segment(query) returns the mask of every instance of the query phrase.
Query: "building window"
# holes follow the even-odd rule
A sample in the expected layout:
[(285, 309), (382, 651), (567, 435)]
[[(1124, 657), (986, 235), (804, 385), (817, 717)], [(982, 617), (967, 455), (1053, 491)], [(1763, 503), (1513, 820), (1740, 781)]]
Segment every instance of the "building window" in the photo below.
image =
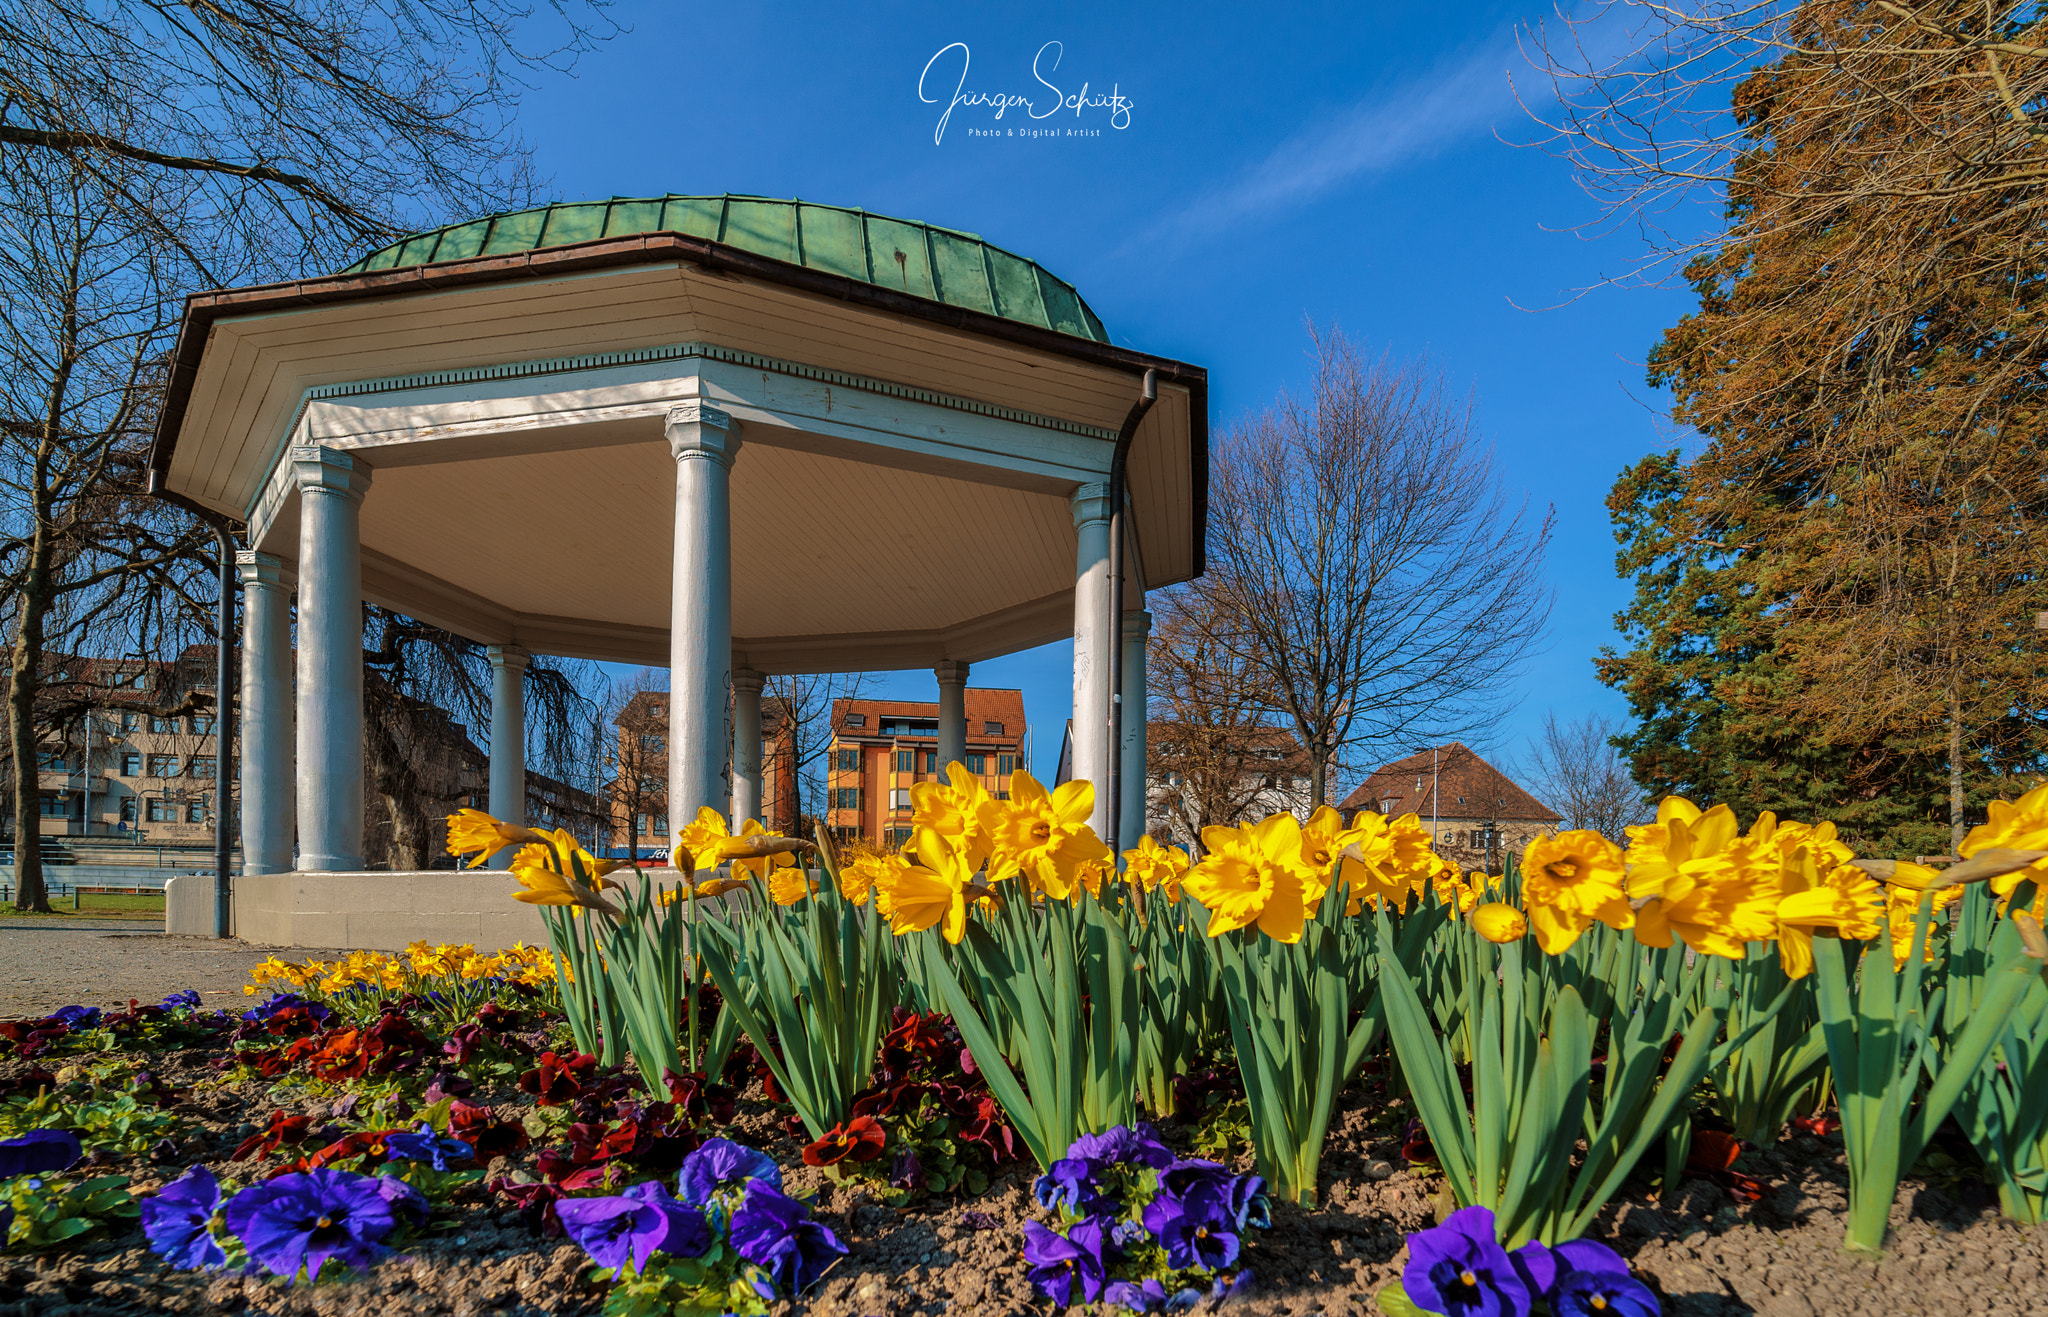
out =
[(191, 768), (192, 775), (196, 777), (209, 778), (215, 776), (215, 757), (210, 755), (192, 757)]
[(62, 747), (42, 750), (38, 753), (38, 769), (45, 771), (64, 771), (67, 767), (67, 759)]
[(137, 820), (137, 803), (135, 797), (125, 797), (119, 801), (119, 821), (124, 824), (134, 824)]
[(141, 754), (137, 752), (125, 752), (121, 757), (121, 765), (120, 772), (122, 776), (133, 777), (141, 775), (143, 770), (142, 766), (143, 762)]
[(659, 718), (664, 716), (664, 705), (660, 703), (653, 703), (648, 706), (649, 716)]
[(212, 716), (205, 716), (195, 715), (191, 720), (191, 730), (194, 735), (211, 735), (215, 732), (214, 720)]
[(161, 798), (153, 797), (147, 800), (147, 819), (151, 822), (175, 822), (177, 818), (176, 802)]
[(998, 755), (998, 775), (1003, 776), (1010, 776), (1015, 770), (1016, 756), (1008, 753)]
[(177, 719), (151, 715), (149, 729), (153, 733), (164, 734), (168, 733), (173, 734), (180, 730)]
[(207, 820), (204, 802), (192, 802), (187, 804), (185, 814), (185, 821), (194, 824), (203, 823)]
[(655, 814), (654, 819), (654, 831), (656, 835), (666, 837), (669, 833), (669, 817), (665, 814)]
[(650, 818), (647, 813), (642, 812), (635, 815), (635, 835), (640, 836), (648, 835)]
[(180, 771), (179, 757), (175, 755), (151, 754), (148, 758), (148, 775), (160, 777), (177, 776)]
[(146, 670), (135, 672), (132, 682), (133, 687), (138, 690), (146, 690), (150, 688), (149, 674)]
[(836, 770), (843, 773), (858, 772), (859, 768), (859, 751), (854, 748), (841, 748), (836, 753)]
[(640, 746), (644, 750), (655, 752), (665, 751), (665, 738), (658, 735), (642, 735), (639, 739)]
[(965, 757), (965, 767), (972, 773), (978, 775), (985, 774), (987, 770), (987, 755), (983, 753), (968, 753)]
[(885, 844), (892, 847), (900, 846), (911, 840), (912, 830), (908, 828), (888, 828), (884, 834)]
[(1456, 799), (1457, 804), (1461, 806), (1466, 805), (1466, 798), (1463, 796), (1458, 796)]
[(857, 810), (859, 806), (859, 793), (858, 788), (843, 787), (834, 789), (832, 793), (832, 808), (842, 810)]
[(864, 728), (866, 724), (865, 714), (855, 713), (845, 714), (844, 725), (850, 728)]
[(1011, 793), (1007, 790), (998, 790), (991, 793), (993, 799), (1001, 801), (1007, 801), (1011, 799)]
[(124, 710), (119, 714), (118, 721), (119, 728), (124, 732), (132, 732), (138, 727), (138, 716), (133, 710)]
[(42, 817), (67, 819), (71, 817), (69, 796), (62, 793), (45, 793), (40, 796), (40, 813)]
[(921, 772), (928, 774), (937, 774), (937, 756), (936, 751), (920, 751), (923, 762)]
[(1004, 724), (997, 721), (984, 721), (984, 736), (1000, 736), (1004, 734)]
[(900, 750), (895, 753), (895, 771), (906, 773), (913, 771), (913, 762), (914, 752), (909, 750)]
[(890, 809), (905, 810), (913, 808), (911, 793), (907, 788), (891, 789), (890, 796)]

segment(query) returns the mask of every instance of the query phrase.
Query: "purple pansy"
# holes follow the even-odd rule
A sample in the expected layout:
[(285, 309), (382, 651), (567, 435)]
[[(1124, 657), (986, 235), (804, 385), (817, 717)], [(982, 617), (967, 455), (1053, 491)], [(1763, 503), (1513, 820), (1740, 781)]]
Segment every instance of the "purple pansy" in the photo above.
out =
[(713, 1241), (711, 1229), (702, 1209), (680, 1202), (660, 1182), (650, 1181), (627, 1188), (624, 1192), (625, 1196), (639, 1199), (662, 1214), (668, 1224), (666, 1233), (656, 1246), (658, 1250), (675, 1257), (699, 1257), (708, 1249)]
[(181, 1269), (218, 1268), (225, 1264), (226, 1254), (211, 1232), (211, 1220), (221, 1201), (218, 1183), (208, 1167), (196, 1165), (153, 1195), (141, 1200), (139, 1206), (142, 1228), (151, 1250)]
[(70, 1005), (51, 1013), (48, 1019), (61, 1022), (72, 1030), (83, 1030), (93, 1028), (99, 1023), (102, 1013), (98, 1008), (78, 1005)]
[(1167, 1297), (1162, 1284), (1157, 1278), (1147, 1278), (1142, 1282), (1127, 1280), (1114, 1280), (1107, 1283), (1102, 1292), (1102, 1301), (1145, 1313), (1157, 1312), (1167, 1304)]
[[(1594, 1240), (1578, 1239), (1558, 1244), (1552, 1252), (1558, 1274), (1569, 1271), (1588, 1272), (1605, 1272), (1626, 1276), (1630, 1274), (1628, 1264), (1611, 1248)], [(1547, 1283), (1543, 1289), (1551, 1288)]]
[(1442, 1225), (1409, 1236), (1409, 1260), (1402, 1274), (1402, 1285), (1407, 1297), (1423, 1310), (1455, 1317), (1528, 1317), (1532, 1296), (1509, 1256), (1496, 1239), (1494, 1214), (1484, 1206), (1469, 1206), (1451, 1214)]
[(714, 1192), (720, 1188), (750, 1180), (761, 1182), (780, 1192), (782, 1182), (779, 1169), (769, 1155), (718, 1136), (708, 1140), (683, 1160), (678, 1178), (681, 1201), (696, 1206), (708, 1205)]
[(1547, 1297), (1553, 1317), (1659, 1317), (1661, 1310), (1655, 1294), (1646, 1286), (1623, 1272), (1567, 1270), (1561, 1275)]
[(1217, 1187), (1207, 1182), (1199, 1182), (1178, 1198), (1162, 1193), (1144, 1208), (1143, 1222), (1165, 1248), (1169, 1264), (1178, 1271), (1195, 1268), (1218, 1269), (1229, 1266), (1236, 1259), (1240, 1245), (1227, 1205)]
[(0, 1141), (0, 1178), (64, 1170), (79, 1160), (83, 1152), (81, 1143), (76, 1134), (67, 1130), (39, 1129), (15, 1138)]
[(389, 1160), (427, 1162), (437, 1171), (447, 1171), (449, 1160), (474, 1160), (475, 1153), (471, 1145), (460, 1140), (438, 1135), (429, 1124), (422, 1122), (414, 1133), (391, 1134), (385, 1141)]
[(168, 995), (160, 1004), (162, 1009), (169, 1011), (179, 1009), (200, 1010), (202, 1005), (200, 993), (194, 989), (187, 989)]
[(660, 1183), (650, 1182), (633, 1186), (620, 1196), (564, 1198), (555, 1202), (555, 1210), (569, 1237), (601, 1267), (622, 1268), (630, 1261), (633, 1273), (642, 1272), (652, 1254), (658, 1250), (685, 1257), (700, 1256), (710, 1245), (710, 1232), (701, 1211), (677, 1202)]
[(405, 1224), (417, 1227), (425, 1224), (431, 1215), (431, 1205), (421, 1191), (395, 1176), (381, 1175), (374, 1178), (377, 1190), (391, 1207), (395, 1218)]
[(1063, 1307), (1075, 1302), (1094, 1302), (1101, 1294), (1105, 1283), (1102, 1226), (1094, 1220), (1085, 1220), (1072, 1225), (1064, 1237), (1037, 1222), (1025, 1223), (1025, 1258), (1032, 1268), (1027, 1275), (1040, 1294)]
[(782, 1297), (795, 1297), (817, 1279), (833, 1260), (849, 1251), (827, 1227), (808, 1219), (805, 1206), (759, 1179), (748, 1186), (744, 1203), (733, 1213), (729, 1227), (729, 1241), (742, 1258), (766, 1269)]
[(1174, 1164), (1173, 1154), (1158, 1139), (1149, 1125), (1141, 1122), (1135, 1126), (1118, 1126), (1098, 1134), (1082, 1134), (1074, 1140), (1067, 1152), (1067, 1157), (1103, 1164), (1124, 1163), (1162, 1169)]
[(1531, 1239), (1510, 1254), (1510, 1259), (1531, 1297), (1544, 1294), (1549, 1291), (1559, 1270), (1559, 1261), (1556, 1255), (1538, 1241)]
[(397, 1223), (393, 1207), (373, 1178), (326, 1168), (278, 1176), (240, 1191), (225, 1206), (228, 1229), (241, 1240), (252, 1260), (269, 1272), (291, 1280), (303, 1269), (308, 1278), (316, 1278), (325, 1262), (332, 1258), (349, 1267), (365, 1268), (390, 1251), (381, 1242)]
[(1115, 1207), (1113, 1200), (1101, 1192), (1093, 1179), (1097, 1164), (1087, 1159), (1070, 1157), (1055, 1161), (1050, 1169), (1034, 1182), (1034, 1196), (1040, 1205), (1050, 1210), (1063, 1210), (1074, 1216), (1090, 1216), (1103, 1207)]

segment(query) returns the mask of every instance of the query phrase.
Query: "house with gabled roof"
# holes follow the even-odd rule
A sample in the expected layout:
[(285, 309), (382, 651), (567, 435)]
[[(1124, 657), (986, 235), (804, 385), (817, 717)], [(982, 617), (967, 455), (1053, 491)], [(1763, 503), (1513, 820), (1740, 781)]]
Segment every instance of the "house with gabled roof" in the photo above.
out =
[(1341, 804), (1346, 814), (1369, 809), (1392, 817), (1414, 813), (1433, 831), (1437, 853), (1468, 868), (1501, 873), (1507, 856), (1518, 856), (1531, 838), (1555, 831), (1564, 819), (1463, 743), (1454, 742), (1420, 751), (1377, 768)]

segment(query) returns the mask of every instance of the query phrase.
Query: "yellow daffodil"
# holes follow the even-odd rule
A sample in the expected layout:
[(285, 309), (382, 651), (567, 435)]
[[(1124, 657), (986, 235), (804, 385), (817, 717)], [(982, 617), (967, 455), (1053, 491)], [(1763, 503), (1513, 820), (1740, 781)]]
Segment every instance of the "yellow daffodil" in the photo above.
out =
[[(1365, 829), (1357, 827), (1346, 829), (1340, 812), (1326, 805), (1313, 810), (1306, 824), (1302, 825), (1302, 860), (1328, 884), (1346, 847), (1366, 836)], [(1380, 817), (1360, 814), (1361, 821), (1368, 817)]]
[(1524, 909), (1543, 951), (1554, 956), (1567, 950), (1597, 921), (1618, 929), (1629, 928), (1636, 922), (1624, 889), (1624, 869), (1621, 851), (1598, 832), (1572, 829), (1552, 836), (1534, 836), (1525, 848), (1522, 863)]
[(531, 852), (538, 850), (545, 853), (548, 848), (525, 847), (515, 859), (511, 872), (525, 890), (513, 894), (516, 900), (532, 904), (560, 905), (601, 910), (618, 917), (620, 912), (593, 887), (584, 885), (547, 864), (534, 862), (528, 858)]
[(979, 778), (957, 760), (946, 765), (947, 783), (917, 782), (910, 789), (913, 811), (912, 828), (925, 828), (949, 838), (966, 863), (977, 871), (989, 857), (994, 841), (983, 818), (983, 807), (995, 802)]
[(726, 893), (743, 889), (747, 886), (749, 880), (743, 877), (730, 877), (726, 878), (706, 880), (697, 884), (694, 890), (698, 898), (709, 898), (722, 896)]
[[(732, 860), (732, 870), (735, 878), (743, 872), (769, 881), (773, 890), (773, 879), (776, 871), (796, 866), (796, 860), (790, 851), (777, 851), (762, 855)], [(758, 837), (780, 837), (781, 834), (769, 832), (758, 820), (751, 818), (744, 820), (737, 839), (742, 841)]]
[(1020, 770), (1012, 776), (1012, 799), (1007, 802), (989, 800), (980, 807), (980, 819), (992, 845), (989, 873), (991, 881), (1021, 873), (1036, 892), (1055, 900), (1068, 900), (1075, 884), (1075, 869), (1084, 862), (1106, 860), (1111, 854), (1088, 823), (1094, 807), (1094, 787), (1085, 780), (1069, 781), (1050, 794), (1029, 773)]
[(689, 854), (696, 871), (714, 868), (726, 858), (722, 853), (723, 846), (732, 839), (724, 816), (717, 810), (709, 806), (702, 806), (696, 818), (679, 832), (675, 840), (675, 845)]
[(843, 898), (854, 905), (864, 905), (884, 875), (889, 873), (891, 865), (902, 865), (906, 863), (896, 856), (865, 851), (858, 853), (842, 853), (838, 875), (839, 887)]
[(1161, 845), (1149, 834), (1140, 838), (1136, 847), (1123, 853), (1127, 876), (1147, 892), (1160, 891), (1170, 903), (1179, 901), (1182, 880), (1190, 865), (1190, 858), (1182, 848)]
[(502, 822), (485, 812), (472, 809), (462, 809), (446, 818), (448, 838), (446, 853), (457, 858), (474, 853), (474, 857), (466, 867), (475, 868), (484, 864), (496, 853), (509, 847), (540, 839), (539, 835), (523, 827)]
[(915, 833), (913, 843), (919, 861), (891, 877), (891, 930), (898, 935), (942, 925), (942, 934), (949, 942), (957, 944), (964, 933), (968, 899), (975, 871), (967, 865), (966, 858), (947, 837), (926, 828)]
[(1910, 957), (1922, 895), (1931, 887), (1935, 892), (1931, 905), (1930, 924), (1923, 952), (1923, 960), (1934, 960), (1938, 922), (1933, 918), (1961, 898), (1965, 887), (1944, 885), (1940, 871), (1927, 866), (1901, 861), (1894, 866), (1894, 872), (1885, 890), (1885, 911), (1896, 968), (1902, 969)]
[(1202, 831), (1207, 857), (1184, 876), (1183, 889), (1210, 910), (1209, 936), (1213, 937), (1256, 922), (1263, 933), (1286, 944), (1299, 941), (1305, 922), (1328, 888), (1327, 879), (1309, 867), (1302, 857), (1301, 826), (1292, 813), (1278, 813), (1255, 825), (1248, 824), (1233, 828), (1210, 826)]
[(1495, 943), (1515, 942), (1522, 938), (1528, 929), (1528, 921), (1522, 912), (1509, 905), (1496, 901), (1477, 906), (1471, 913), (1472, 928), (1484, 938)]
[[(1996, 799), (1987, 805), (1987, 822), (1970, 830), (1959, 848), (1959, 855), (1966, 859), (1988, 849), (2048, 851), (2048, 785), (2042, 785), (2024, 794), (2015, 803)], [(2048, 896), (2048, 860), (2042, 860), (2029, 867), (1989, 879), (1991, 890), (2002, 898), (2008, 898), (2022, 879), (2034, 882)]]
[(1812, 940), (1815, 928), (1830, 928), (1847, 938), (1868, 939), (1877, 936), (1885, 901), (1876, 881), (1861, 869), (1849, 864), (1835, 864), (1822, 876), (1820, 863), (1833, 857), (1833, 850), (1824, 846), (1818, 854), (1802, 846), (1788, 861), (1777, 912), (1779, 961), (1788, 978), (1804, 977), (1813, 971)]
[(1777, 933), (1782, 861), (1771, 840), (1776, 820), (1765, 814), (1747, 836), (1738, 835), (1734, 813), (1724, 804), (1703, 812), (1680, 797), (1661, 801), (1656, 823), (1628, 829), (1632, 842), (1626, 856), (1628, 894), (1637, 900), (1636, 937), (1647, 946), (1669, 947), (1674, 933), (1696, 952), (1741, 960), (1746, 941), (1772, 939)]
[(1338, 875), (1346, 889), (1346, 915), (1356, 915), (1368, 903), (1376, 907), (1384, 900), (1402, 911), (1441, 865), (1430, 844), (1430, 836), (1417, 815), (1410, 814), (1391, 819), (1375, 812), (1361, 812), (1353, 818), (1350, 839), (1342, 849)]
[(818, 890), (819, 883), (800, 867), (789, 866), (777, 870), (768, 880), (768, 888), (771, 899), (779, 906), (791, 905)]

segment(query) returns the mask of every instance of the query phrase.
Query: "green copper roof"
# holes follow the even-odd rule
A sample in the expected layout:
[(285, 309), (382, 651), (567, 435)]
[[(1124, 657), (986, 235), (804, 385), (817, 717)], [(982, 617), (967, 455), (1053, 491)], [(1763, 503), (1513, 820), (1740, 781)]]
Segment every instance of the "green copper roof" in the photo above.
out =
[(342, 273), (376, 272), (642, 233), (673, 232), (720, 242), (771, 258), (1105, 343), (1109, 335), (1073, 287), (1032, 262), (966, 233), (845, 208), (796, 201), (727, 194), (710, 196), (668, 196), (557, 204), (473, 220), (410, 236), (375, 252)]

